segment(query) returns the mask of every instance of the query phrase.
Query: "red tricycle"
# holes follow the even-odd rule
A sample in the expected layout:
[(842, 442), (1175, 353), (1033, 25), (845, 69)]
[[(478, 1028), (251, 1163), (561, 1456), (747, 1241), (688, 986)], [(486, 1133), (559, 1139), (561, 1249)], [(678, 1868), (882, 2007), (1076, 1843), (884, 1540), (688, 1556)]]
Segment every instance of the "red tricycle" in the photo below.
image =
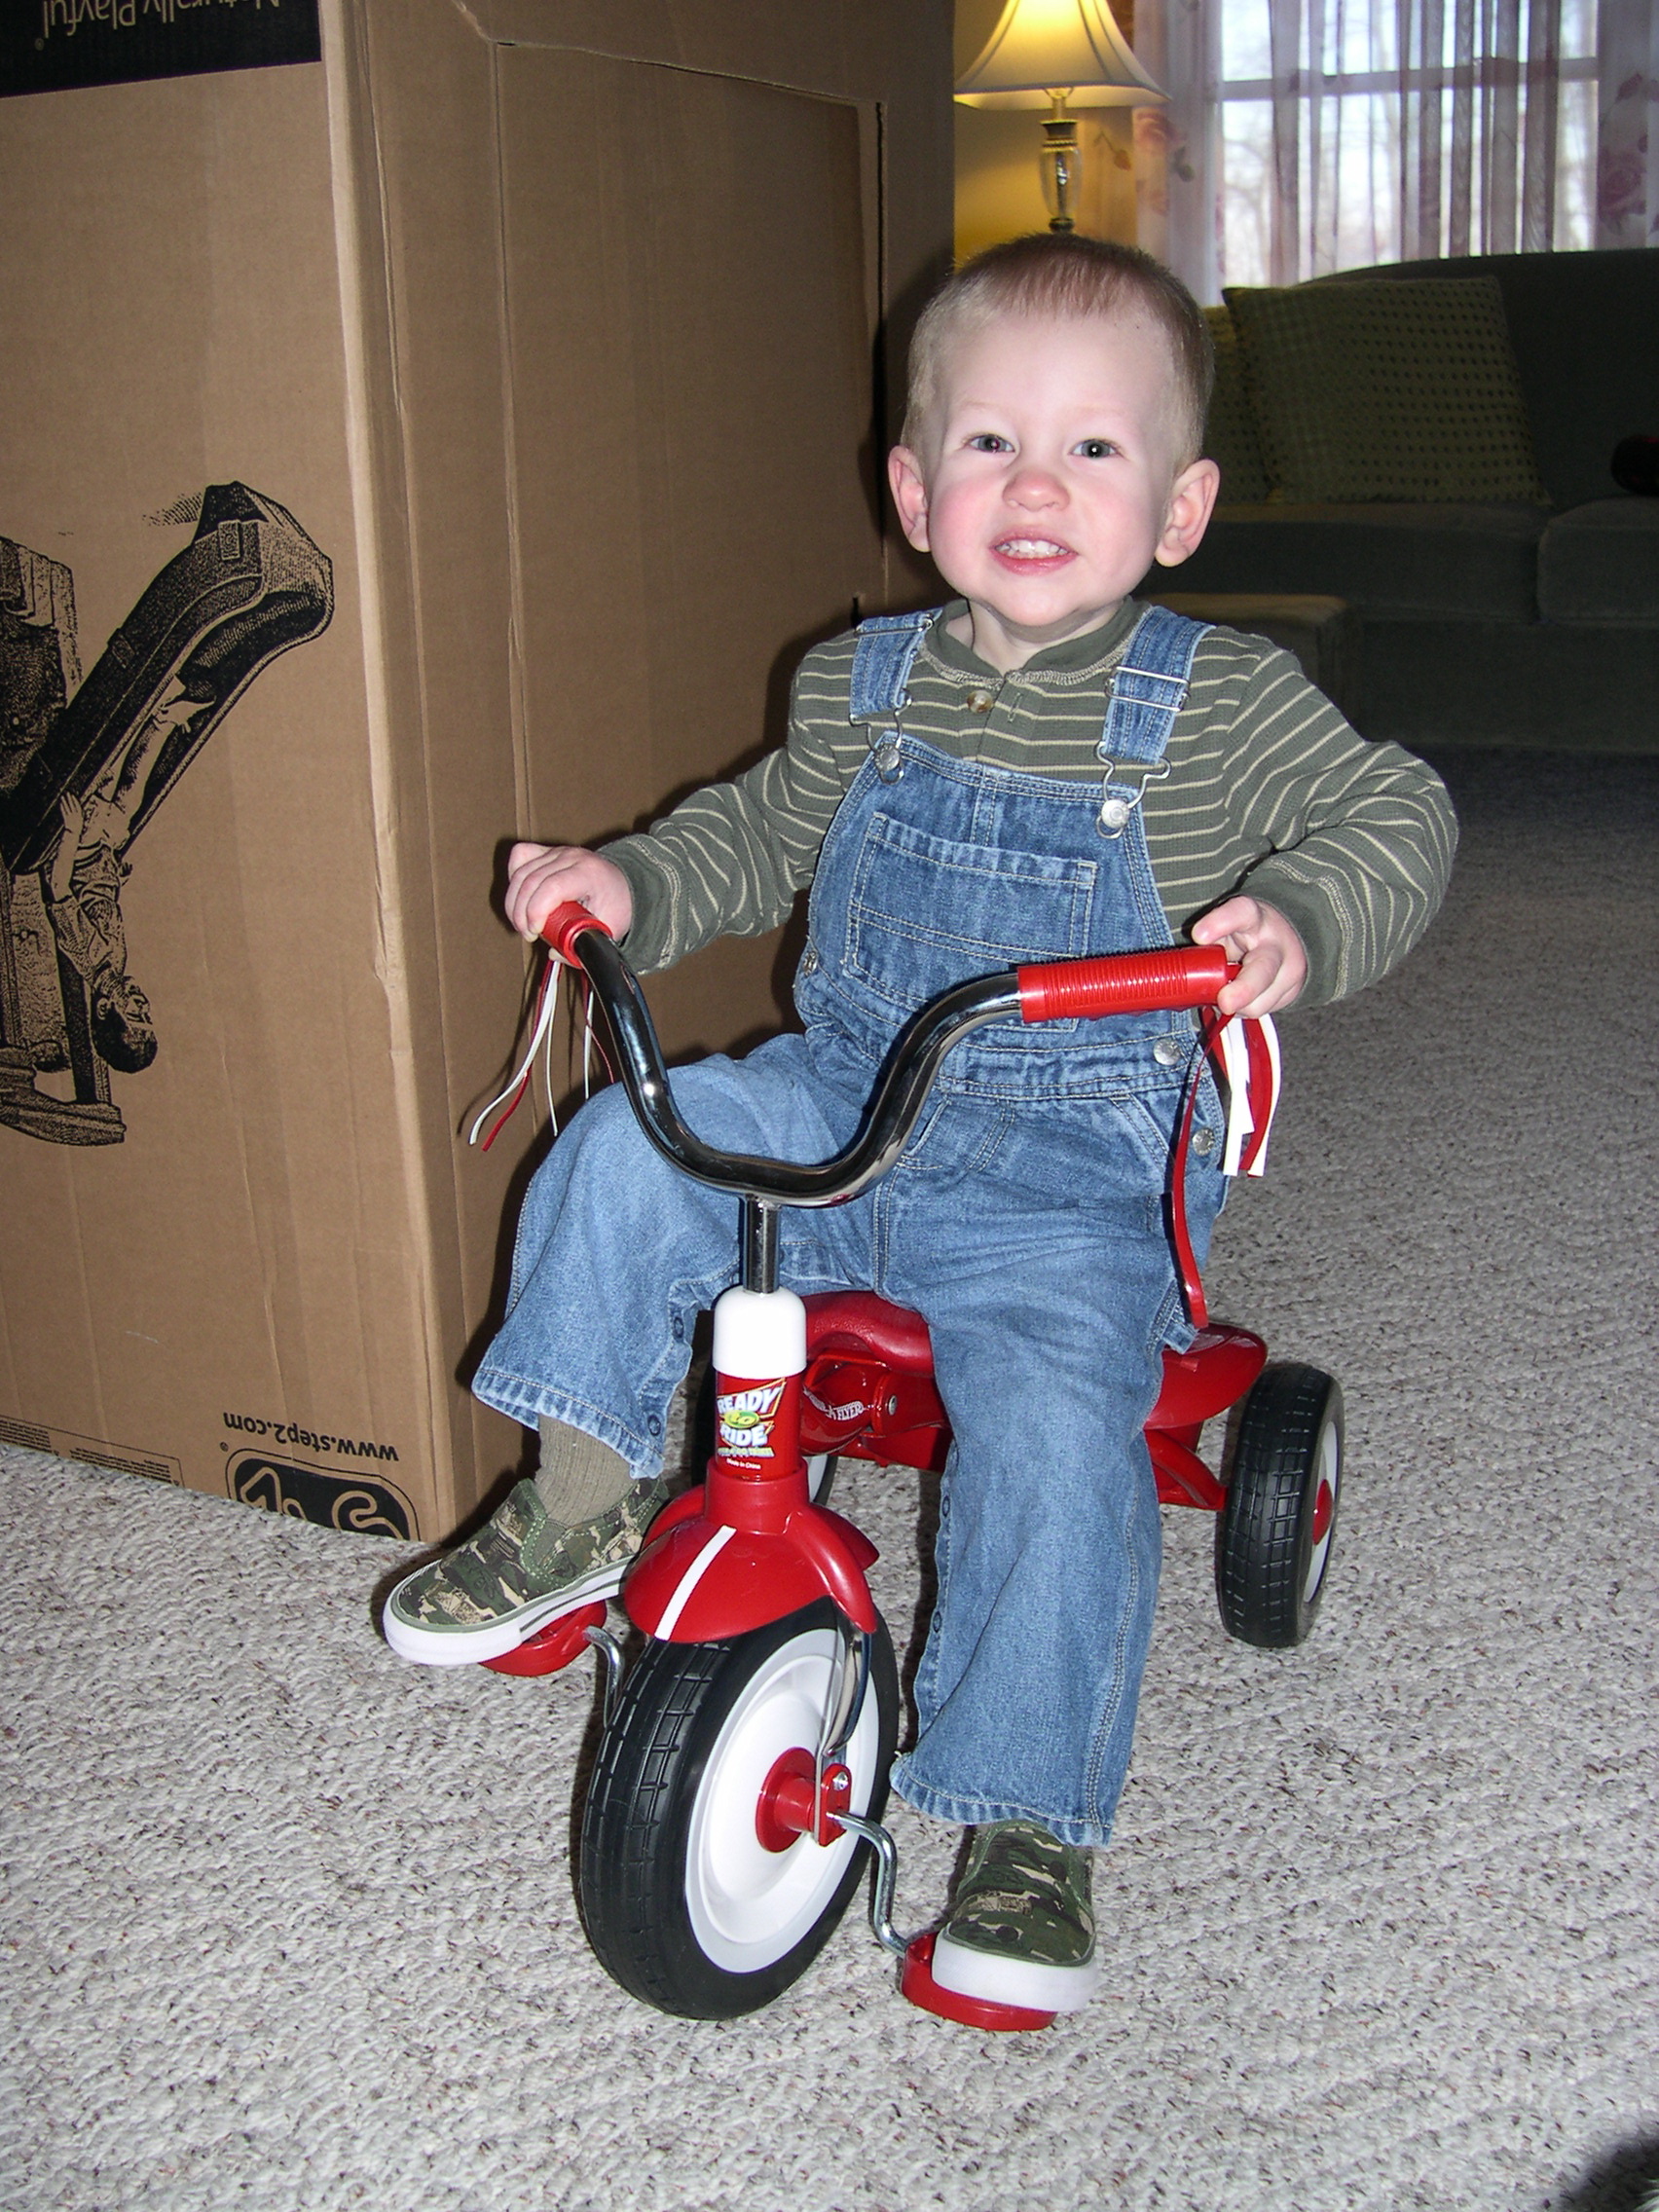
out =
[[(894, 1648), (865, 1580), (875, 1547), (825, 1501), (825, 1480), (837, 1456), (939, 1470), (950, 1442), (923, 1320), (857, 1288), (802, 1299), (777, 1284), (780, 1207), (835, 1205), (867, 1187), (898, 1159), (947, 1051), (987, 1021), (1201, 1011), (1206, 1048), (1223, 1032), (1213, 1005), (1231, 971), (1221, 948), (1180, 948), (1014, 969), (957, 984), (921, 1009), (899, 1036), (854, 1140), (834, 1159), (811, 1166), (720, 1153), (704, 1145), (680, 1118), (639, 982), (587, 909), (566, 904), (544, 926), (555, 956), (584, 971), (610, 1038), (614, 1068), (652, 1145), (685, 1174), (740, 1198), (741, 1278), (715, 1305), (713, 1358), (717, 1443), (704, 1481), (664, 1507), (624, 1581), (619, 1602), (647, 1641), (631, 1668), (596, 1602), (566, 1614), (490, 1666), (514, 1674), (549, 1673), (595, 1647), (607, 1670), (604, 1730), (581, 1829), (579, 1895), (596, 1955), (623, 1988), (666, 2012), (697, 2017), (733, 2017), (764, 2005), (795, 1981), (823, 1947), (858, 1884), (866, 1844), (878, 1861), (870, 1918), (878, 1938), (903, 1959), (902, 1991), (924, 2008), (987, 2030), (1042, 2027), (1053, 2014), (964, 1996), (934, 1979), (931, 1934), (905, 1940), (891, 1926), (896, 1849), (881, 1822), (899, 1720)], [(1198, 1077), (1194, 1072), (1171, 1162), (1168, 1222), (1197, 1338), (1186, 1352), (1165, 1352), (1163, 1388), (1145, 1431), (1161, 1501), (1217, 1513), (1216, 1581), (1224, 1624), (1235, 1638), (1275, 1648), (1308, 1635), (1327, 1578), (1341, 1476), (1343, 1406), (1337, 1382), (1309, 1366), (1268, 1366), (1261, 1338), (1208, 1322), (1180, 1198)], [(1276, 1085), (1276, 1056), (1255, 1023), (1227, 1040), (1234, 1090)], [(1197, 1450), (1204, 1422), (1243, 1402), (1229, 1470), (1218, 1477)], [(1268, 1116), (1257, 1110), (1252, 1144), (1259, 1151)]]

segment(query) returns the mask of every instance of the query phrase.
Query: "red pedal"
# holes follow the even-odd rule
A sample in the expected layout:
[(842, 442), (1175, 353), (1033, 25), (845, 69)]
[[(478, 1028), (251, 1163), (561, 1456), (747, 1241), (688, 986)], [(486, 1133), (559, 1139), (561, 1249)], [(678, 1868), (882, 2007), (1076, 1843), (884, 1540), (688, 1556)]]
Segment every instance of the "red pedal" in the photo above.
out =
[(991, 2032), (1020, 2032), (1046, 2028), (1053, 2022), (1055, 2013), (976, 1999), (942, 1987), (933, 1978), (932, 1962), (936, 1937), (932, 1931), (916, 1937), (905, 1951), (901, 1982), (902, 1995), (919, 2008), (961, 2024)]
[(563, 1615), (510, 1652), (480, 1663), (486, 1667), (511, 1676), (530, 1677), (546, 1675), (561, 1670), (587, 1651), (586, 1630), (603, 1626), (608, 1611), (605, 1603), (594, 1603)]

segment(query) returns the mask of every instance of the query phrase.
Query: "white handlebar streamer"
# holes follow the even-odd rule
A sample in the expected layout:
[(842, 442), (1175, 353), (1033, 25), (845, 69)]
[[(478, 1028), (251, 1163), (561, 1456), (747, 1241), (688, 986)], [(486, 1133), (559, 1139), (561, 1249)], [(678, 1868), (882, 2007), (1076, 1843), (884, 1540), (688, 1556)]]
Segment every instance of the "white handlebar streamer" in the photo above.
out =
[(1222, 1168), (1229, 1177), (1243, 1173), (1259, 1178), (1265, 1171), (1268, 1141), (1280, 1091), (1282, 1068), (1277, 1031), (1271, 1016), (1250, 1018), (1235, 1016), (1224, 1025), (1216, 1042), (1228, 1089), (1227, 1123)]

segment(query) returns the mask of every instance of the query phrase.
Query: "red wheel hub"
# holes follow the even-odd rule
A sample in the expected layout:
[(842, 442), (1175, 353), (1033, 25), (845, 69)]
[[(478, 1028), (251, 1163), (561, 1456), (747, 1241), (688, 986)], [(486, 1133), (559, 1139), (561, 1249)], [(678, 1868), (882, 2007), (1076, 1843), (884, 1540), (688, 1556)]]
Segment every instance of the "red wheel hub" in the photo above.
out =
[(803, 1747), (793, 1747), (779, 1755), (762, 1785), (756, 1806), (756, 1825), (757, 1838), (767, 1852), (787, 1852), (803, 1834), (812, 1833), (819, 1844), (827, 1845), (844, 1832), (833, 1816), (837, 1811), (851, 1809), (852, 1772), (842, 1763), (827, 1766), (815, 1797), (815, 1758)]
[(1324, 1541), (1331, 1528), (1335, 1509), (1335, 1498), (1330, 1481), (1321, 1479), (1315, 1501), (1312, 1528), (1312, 1543), (1315, 1548)]

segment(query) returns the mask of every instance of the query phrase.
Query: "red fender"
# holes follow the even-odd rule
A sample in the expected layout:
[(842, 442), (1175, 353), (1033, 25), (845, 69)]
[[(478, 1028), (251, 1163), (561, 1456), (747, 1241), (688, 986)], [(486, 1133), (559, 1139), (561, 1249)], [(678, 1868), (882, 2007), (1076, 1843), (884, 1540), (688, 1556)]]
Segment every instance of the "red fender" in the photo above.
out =
[(803, 1501), (775, 1531), (743, 1530), (702, 1512), (702, 1493), (690, 1493), (695, 1507), (664, 1530), (661, 1522), (630, 1570), (620, 1595), (631, 1621), (645, 1633), (664, 1641), (692, 1642), (726, 1640), (768, 1624), (829, 1595), (858, 1629), (873, 1634), (878, 1620), (864, 1571), (879, 1556), (866, 1537), (841, 1515)]
[(1247, 1330), (1230, 1325), (1213, 1324), (1199, 1331), (1187, 1352), (1163, 1351), (1163, 1380), (1160, 1396), (1147, 1424), (1149, 1430), (1179, 1430), (1197, 1426), (1235, 1404), (1262, 1372), (1268, 1355), (1265, 1341)]

